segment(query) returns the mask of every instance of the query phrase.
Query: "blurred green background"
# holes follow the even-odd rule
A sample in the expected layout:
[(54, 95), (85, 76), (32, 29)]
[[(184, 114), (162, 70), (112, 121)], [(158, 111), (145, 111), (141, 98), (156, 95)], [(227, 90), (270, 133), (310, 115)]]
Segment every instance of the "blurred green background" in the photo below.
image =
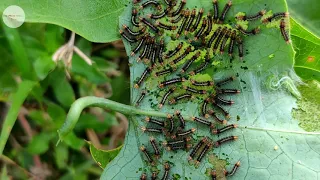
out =
[[(12, 115), (8, 108), (15, 105), (19, 107), (19, 101), (23, 102), (20, 109), (13, 118), (17, 120), (10, 134), (0, 161), (1, 179), (11, 178), (16, 179), (24, 179), (32, 177), (37, 177), (43, 179), (98, 179), (106, 162), (117, 154), (118, 149), (110, 153), (103, 164), (96, 164), (89, 151), (98, 152), (94, 155), (100, 155), (97, 149), (110, 150), (121, 146), (128, 124), (127, 118), (121, 114), (115, 112), (102, 110), (98, 108), (87, 108), (76, 125), (75, 132), (67, 137), (64, 143), (55, 146), (58, 139), (57, 132), (65, 120), (67, 112), (74, 100), (80, 97), (92, 95), (107, 98), (125, 104), (130, 104), (129, 67), (123, 44), (120, 40), (107, 43), (93, 43), (76, 34), (74, 44), (77, 50), (71, 54), (58, 52), (57, 56), (53, 57), (57, 50), (65, 45), (73, 35), (71, 31), (56, 25), (36, 23), (25, 23), (17, 29), (10, 29), (0, 21), (0, 121), (1, 127), (6, 117)], [(319, 79), (319, 63), (320, 42), (319, 37), (320, 15), (317, 11), (320, 7), (320, 3), (316, 0), (301, 1), (297, 0), (288, 0), (289, 10), (294, 20), (292, 20), (293, 44), (297, 52), (295, 69), (300, 76), (306, 80)], [(25, 92), (26, 99), (21, 94), (29, 86), (33, 86), (31, 92)], [(300, 30), (301, 26), (296, 23), (300, 23), (313, 33)], [(313, 58), (314, 64), (309, 65), (305, 63), (309, 58)], [(93, 60), (92, 66), (86, 63), (86, 59)], [(36, 84), (20, 84), (28, 80)], [(68, 56), (72, 58), (71, 63), (67, 62)], [(56, 63), (52, 59), (60, 59)], [(15, 101), (9, 101), (11, 97)]]
[(20, 82), (27, 79), (38, 82), (24, 102), (15, 125), (10, 135), (4, 151), (5, 157), (1, 157), (2, 168), (6, 167), (6, 171), (15, 179), (24, 179), (30, 176), (30, 172), (38, 177), (53, 179), (90, 179), (99, 177), (102, 170), (92, 159), (87, 143), (83, 139), (88, 140), (98, 148), (107, 150), (116, 148), (122, 144), (128, 123), (126, 117), (115, 112), (92, 108), (86, 109), (75, 129), (75, 134), (70, 135), (65, 143), (55, 146), (58, 139), (56, 132), (64, 122), (67, 112), (74, 100), (80, 97), (91, 95), (108, 98), (126, 104), (130, 104), (128, 63), (122, 42), (118, 41), (98, 44), (90, 42), (79, 36), (75, 36), (75, 45), (89, 58), (94, 62), (91, 67), (74, 51), (71, 67), (67, 68), (63, 60), (56, 63), (51, 59), (53, 55), (64, 43), (68, 42), (72, 34), (70, 31), (58, 26), (49, 24), (36, 24), (26, 23), (17, 29), (11, 29), (0, 23), (0, 52), (1, 56), (0, 71), (0, 117), (1, 123), (7, 114), (9, 104), (7, 103), (10, 95), (18, 90)]

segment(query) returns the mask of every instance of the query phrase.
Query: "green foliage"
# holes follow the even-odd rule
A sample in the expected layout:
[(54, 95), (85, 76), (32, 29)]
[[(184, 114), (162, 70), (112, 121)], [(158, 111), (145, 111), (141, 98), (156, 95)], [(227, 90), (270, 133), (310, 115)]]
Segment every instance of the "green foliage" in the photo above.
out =
[(33, 79), (33, 73), (30, 61), (28, 60), (28, 56), (26, 51), (23, 45), (22, 40), (18, 32), (18, 30), (14, 29), (8, 27), (2, 23), (1, 25), (3, 29), (8, 42), (10, 46), (15, 64), (18, 68), (21, 73), (22, 78), (25, 78), (31, 80)]
[(291, 37), (293, 42), (294, 48), (296, 52), (295, 57), (295, 70), (300, 77), (307, 80), (315, 79), (319, 81), (320, 79), (320, 39), (305, 29), (293, 19), (291, 17), (291, 26), (292, 30), (291, 33)]
[[(98, 135), (106, 133), (113, 126), (118, 126), (115, 112), (85, 113), (81, 117), (85, 123), (76, 126), (76, 133), (70, 133), (65, 139), (64, 144), (55, 147), (57, 140), (56, 132), (66, 119), (66, 112), (76, 97), (98, 94), (103, 96), (107, 93), (111, 95), (107, 89), (103, 89), (105, 84), (113, 81), (112, 77), (108, 76), (108, 71), (115, 72), (119, 68), (118, 64), (111, 61), (117, 57), (108, 53), (100, 55), (99, 51), (92, 56), (93, 47), (92, 43), (82, 38), (77, 37), (75, 45), (93, 60), (93, 65), (89, 66), (75, 53), (72, 62), (72, 68), (68, 69), (60, 62), (56, 63), (52, 60), (52, 56), (58, 48), (65, 43), (65, 29), (54, 25), (44, 24), (25, 24), (17, 29), (10, 29), (1, 24), (0, 33), (0, 51), (2, 58), (0, 65), (0, 94), (1, 118), (5, 115), (6, 119), (1, 119), (4, 123), (1, 138), (1, 149), (6, 144), (4, 152), (21, 167), (22, 171), (18, 168), (8, 163), (8, 176), (22, 180), (31, 175), (25, 172), (31, 171), (35, 166), (34, 157), (38, 156), (44, 167), (50, 167), (50, 169), (43, 169), (44, 172), (49, 171), (52, 177), (67, 178), (65, 179), (96, 177), (101, 174), (101, 170), (94, 162), (90, 160), (90, 156), (85, 149), (90, 147), (86, 145), (83, 139), (87, 139), (85, 132), (87, 128), (91, 128)], [(18, 115), (27, 112), (24, 116), (31, 129), (32, 136), (26, 138), (26, 126), (21, 122), (13, 124), (16, 120)], [(6, 142), (12, 128), (11, 138), (15, 138), (19, 147), (14, 147), (11, 142)], [(108, 142), (109, 136), (100, 136), (102, 142)], [(3, 104), (9, 108), (8, 114), (2, 110)], [(71, 79), (67, 78), (66, 73), (67, 69), (71, 75)], [(128, 99), (123, 98), (123, 103), (128, 103)], [(30, 64), (29, 70), (24, 64)], [(107, 54), (109, 61), (104, 59)], [(17, 58), (24, 58), (20, 60), (16, 62)], [(106, 49), (115, 50), (111, 47)], [(126, 88), (123, 83), (122, 89)], [(34, 79), (29, 81), (23, 79)], [(20, 173), (15, 173), (18, 169)]]
[(92, 156), (92, 157), (97, 164), (103, 169), (107, 166), (106, 165), (116, 157), (120, 151), (122, 147), (122, 146), (119, 147), (115, 149), (111, 150), (108, 151), (99, 149), (95, 147), (92, 143), (88, 142), (88, 143), (90, 147), (90, 152)]
[(1, 134), (0, 139), (0, 156), (2, 155), (4, 148), (12, 129), (15, 122), (19, 113), (19, 111), (23, 103), (32, 89), (36, 84), (35, 82), (26, 80), (20, 83), (18, 88), (16, 92), (11, 95), (10, 99), (11, 105), (10, 109), (2, 126)]
[(7, 7), (12, 4), (20, 6), (25, 11), (26, 17), (26, 21), (28, 22), (47, 23), (54, 24), (65, 27), (73, 31), (91, 41), (96, 42), (110, 42), (119, 39), (118, 32), (118, 17), (124, 10), (127, 0), (112, 0), (104, 1), (106, 0), (90, 1), (78, 1), (74, 0), (65, 2), (58, 2), (54, 1), (50, 2), (38, 0), (25, 1), (13, 0), (3, 0), (0, 6), (0, 13)]
[(305, 29), (307, 29), (317, 36), (320, 37), (320, 35), (319, 31), (320, 25), (319, 21), (320, 15), (317, 11), (320, 7), (320, 4), (318, 0), (307, 0), (303, 1), (297, 0), (287, 0), (288, 5), (290, 14), (298, 23), (303, 25)]

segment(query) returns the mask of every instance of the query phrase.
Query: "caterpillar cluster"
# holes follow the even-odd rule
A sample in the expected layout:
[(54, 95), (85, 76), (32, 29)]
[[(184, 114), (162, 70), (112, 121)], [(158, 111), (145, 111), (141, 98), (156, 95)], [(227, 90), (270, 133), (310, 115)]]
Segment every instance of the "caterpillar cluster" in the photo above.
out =
[[(123, 38), (133, 46), (131, 54), (137, 61), (145, 64), (145, 69), (133, 86), (137, 89), (142, 89), (148, 78), (159, 80), (157, 87), (151, 85), (141, 91), (141, 95), (137, 98), (136, 106), (140, 105), (148, 94), (147, 89), (160, 89), (162, 95), (158, 99), (158, 110), (166, 105), (171, 106), (188, 101), (203, 100), (198, 113), (203, 117), (189, 117), (195, 123), (199, 123), (200, 127), (206, 128), (213, 135), (222, 134), (237, 127), (236, 123), (227, 125), (227, 119), (231, 116), (224, 106), (231, 106), (235, 101), (227, 100), (223, 96), (239, 94), (241, 90), (224, 88), (225, 85), (234, 81), (237, 77), (230, 77), (217, 81), (198, 78), (203, 73), (212, 65), (215, 55), (227, 51), (229, 56), (233, 58), (235, 49), (238, 49), (238, 57), (241, 61), (244, 57), (245, 37), (257, 35), (261, 32), (259, 27), (248, 30), (238, 24), (232, 26), (225, 22), (228, 13), (232, 7), (232, 1), (228, 1), (224, 6), (222, 11), (219, 15), (219, 5), (218, 0), (213, 0), (213, 10), (205, 14), (204, 9), (191, 9), (185, 8), (187, 0), (166, 0), (160, 1), (150, 0), (146, 1), (134, 0), (131, 20), (132, 26), (124, 25), (120, 33)], [(147, 126), (140, 128), (144, 132), (156, 135), (164, 135), (166, 141), (160, 144), (153, 136), (150, 137), (149, 146), (141, 146), (140, 149), (148, 163), (153, 167), (157, 165), (157, 160), (163, 150), (175, 152), (180, 151), (190, 151), (188, 158), (189, 163), (198, 166), (211, 149), (238, 139), (238, 136), (228, 136), (216, 141), (207, 136), (196, 142), (191, 136), (198, 130), (194, 128), (186, 129), (186, 119), (179, 110), (173, 114), (168, 114), (167, 119), (156, 119), (152, 117), (146, 117)], [(236, 17), (237, 21), (260, 21), (265, 24), (272, 22), (279, 19), (288, 17), (288, 13), (276, 13), (266, 18), (266, 10), (261, 10), (255, 15), (240, 15)], [(279, 26), (281, 34), (286, 42), (290, 42), (286, 27), (286, 21), (282, 19)], [(165, 161), (162, 179), (168, 179), (170, 172), (170, 163)], [(235, 174), (241, 163), (237, 162), (231, 171), (225, 171), (224, 176), (231, 176)], [(150, 179), (157, 179), (160, 171), (153, 171)], [(211, 175), (212, 179), (216, 179), (216, 171), (212, 170)], [(143, 173), (139, 179), (147, 179), (147, 174)], [(149, 10), (153, 13), (146, 16), (144, 12)]]

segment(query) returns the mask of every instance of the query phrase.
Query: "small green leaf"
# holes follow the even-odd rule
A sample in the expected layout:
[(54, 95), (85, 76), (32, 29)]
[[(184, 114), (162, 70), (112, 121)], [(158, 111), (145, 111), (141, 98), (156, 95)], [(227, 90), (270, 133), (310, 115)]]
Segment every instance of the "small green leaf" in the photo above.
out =
[(64, 109), (58, 105), (53, 103), (47, 103), (48, 107), (47, 111), (50, 117), (51, 118), (54, 125), (54, 129), (57, 130), (63, 123), (66, 117), (66, 113)]
[(67, 167), (68, 159), (69, 155), (68, 152), (68, 147), (66, 145), (62, 144), (58, 146), (55, 146), (54, 150), (54, 154), (56, 165), (57, 165), (59, 169), (63, 169)]
[(53, 90), (53, 92), (58, 101), (65, 107), (70, 107), (72, 103), (73, 103), (75, 99), (75, 95), (72, 87), (68, 81), (67, 81), (65, 73), (62, 69), (57, 69), (51, 73), (50, 76), (50, 84)]
[(76, 150), (80, 150), (84, 145), (85, 144), (84, 140), (77, 137), (76, 136), (73, 132), (71, 134), (70, 132), (67, 136), (63, 137), (65, 138), (63, 139), (66, 144), (70, 147)]
[(42, 126), (47, 123), (46, 122), (45, 116), (46, 116), (44, 112), (40, 110), (30, 110), (28, 116), (36, 125)]
[(39, 57), (34, 63), (33, 65), (36, 73), (39, 79), (40, 80), (41, 80), (45, 79), (50, 72), (55, 68), (55, 64), (52, 60), (51, 57)]
[(120, 147), (110, 150), (102, 150), (95, 147), (91, 142), (86, 142), (89, 144), (90, 148), (90, 152), (92, 156), (92, 157), (97, 164), (103, 169), (105, 168), (107, 164), (113, 160), (118, 154), (120, 151), (122, 147), (121, 145)]
[(10, 101), (11, 105), (3, 124), (2, 127), (0, 139), (0, 156), (2, 155), (3, 151), (4, 148), (14, 124), (16, 120), (20, 110), (20, 108), (23, 103), (32, 89), (36, 84), (36, 82), (30, 81), (23, 81), (19, 84), (17, 92), (13, 93), (10, 97)]
[(28, 144), (27, 149), (28, 152), (33, 155), (40, 155), (48, 151), (49, 147), (50, 140), (54, 138), (55, 135), (53, 133), (49, 133), (48, 132), (44, 133), (41, 133), (37, 135), (33, 136), (33, 137), (30, 143)]

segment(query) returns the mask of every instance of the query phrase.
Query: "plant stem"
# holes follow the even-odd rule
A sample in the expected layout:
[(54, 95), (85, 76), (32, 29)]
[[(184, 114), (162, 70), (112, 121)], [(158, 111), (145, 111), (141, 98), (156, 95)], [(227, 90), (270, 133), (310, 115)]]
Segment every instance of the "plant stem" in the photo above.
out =
[(162, 112), (155, 111), (151, 111), (138, 109), (132, 106), (122, 104), (117, 102), (102, 98), (100, 98), (92, 96), (87, 96), (89, 97), (83, 97), (76, 100), (72, 105), (69, 111), (67, 116), (66, 121), (63, 125), (58, 131), (59, 136), (60, 140), (57, 142), (62, 141), (64, 137), (65, 137), (72, 131), (76, 124), (80, 116), (82, 111), (87, 107), (100, 107), (106, 109), (112, 110), (123, 114), (130, 115), (134, 115), (136, 114), (150, 116), (163, 117), (167, 117), (167, 114)]

